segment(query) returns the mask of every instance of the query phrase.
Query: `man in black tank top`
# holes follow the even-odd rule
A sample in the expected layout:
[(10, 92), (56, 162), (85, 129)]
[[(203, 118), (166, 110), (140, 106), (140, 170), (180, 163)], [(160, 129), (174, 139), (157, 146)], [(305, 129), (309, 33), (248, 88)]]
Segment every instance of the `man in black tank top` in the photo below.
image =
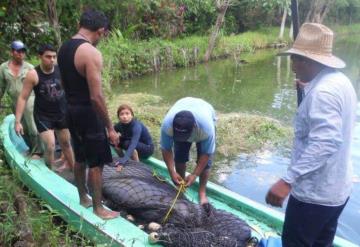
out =
[(59, 66), (55, 65), (56, 59), (56, 51), (54, 47), (50, 45), (44, 45), (39, 48), (38, 54), (41, 63), (34, 69), (29, 71), (25, 77), (23, 87), (18, 99), (16, 109), (16, 118), (15, 131), (19, 134), (23, 132), (23, 127), (20, 121), (23, 115), (26, 103), (33, 89), (35, 94), (34, 111), (34, 120), (41, 139), (45, 145), (45, 161), (50, 167), (54, 167), (55, 137), (54, 129), (55, 130), (61, 147), (66, 160), (63, 165), (56, 170), (61, 171), (67, 168), (72, 169), (74, 165), (74, 160), (73, 153), (70, 141), (70, 133), (67, 125), (66, 116), (66, 108), (65, 93), (61, 86)]
[[(102, 90), (101, 81), (102, 59), (101, 53), (94, 47), (105, 34), (108, 26), (108, 21), (105, 15), (99, 11), (88, 10), (82, 14), (80, 21), (80, 28), (77, 34), (63, 44), (59, 51), (58, 62), (61, 74), (63, 86), (66, 94), (68, 113), (69, 127), (74, 145), (75, 159), (75, 164), (74, 173), (80, 199), (80, 204), (86, 207), (93, 205), (93, 209), (95, 214), (104, 219), (109, 219), (119, 216), (118, 212), (111, 211), (104, 208), (101, 202), (102, 198), (102, 170), (104, 163), (113, 162), (108, 140), (116, 146), (119, 142), (119, 136), (115, 131), (109, 118)], [(87, 196), (86, 179), (86, 164), (89, 168), (89, 180), (93, 192), (91, 201)]]

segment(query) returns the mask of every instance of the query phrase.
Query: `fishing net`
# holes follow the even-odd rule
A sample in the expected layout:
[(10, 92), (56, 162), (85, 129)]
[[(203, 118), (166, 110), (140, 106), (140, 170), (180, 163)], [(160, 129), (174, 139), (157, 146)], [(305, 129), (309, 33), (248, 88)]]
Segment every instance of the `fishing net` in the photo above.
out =
[(154, 176), (150, 167), (138, 162), (128, 161), (119, 172), (116, 167), (105, 165), (103, 171), (103, 194), (108, 202), (108, 206), (115, 210), (125, 210), (134, 216), (138, 220), (145, 223), (156, 222), (164, 225), (158, 232), (159, 239), (164, 246), (178, 246), (245, 246), (251, 235), (250, 227), (241, 219), (227, 212), (213, 208), (209, 203), (204, 206), (189, 201), (184, 195), (180, 194), (165, 224), (163, 220), (178, 193), (177, 189), (158, 176)]

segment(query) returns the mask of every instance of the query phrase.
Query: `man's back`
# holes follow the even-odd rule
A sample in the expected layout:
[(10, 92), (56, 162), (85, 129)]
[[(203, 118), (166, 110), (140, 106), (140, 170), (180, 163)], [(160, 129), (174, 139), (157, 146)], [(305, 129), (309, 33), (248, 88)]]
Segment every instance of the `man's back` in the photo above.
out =
[(215, 150), (215, 127), (216, 117), (214, 108), (210, 104), (200, 98), (186, 97), (179, 100), (173, 105), (164, 118), (161, 128), (161, 138), (160, 143), (162, 148), (168, 150), (171, 148), (173, 140), (173, 121), (174, 117), (177, 113), (181, 111), (186, 110), (190, 111), (193, 115), (195, 119), (196, 126), (189, 140), (191, 142), (202, 142), (203, 150), (207, 153), (213, 153)]
[(88, 85), (86, 78), (79, 73), (75, 65), (75, 55), (79, 47), (80, 46), (85, 43), (89, 43), (83, 39), (70, 39), (63, 44), (60, 49), (58, 55), (58, 62), (61, 73), (63, 85), (64, 89), (66, 93), (67, 102), (70, 104), (90, 104), (90, 95)]
[(164, 119), (162, 128), (166, 131), (170, 128), (172, 128), (172, 122), (174, 117), (179, 111), (186, 110), (190, 111), (194, 115), (197, 127), (201, 129), (209, 135), (213, 134), (215, 130), (214, 125), (216, 119), (215, 115), (215, 111), (211, 105), (202, 99), (190, 97), (186, 97), (179, 100), (173, 105), (166, 115)]

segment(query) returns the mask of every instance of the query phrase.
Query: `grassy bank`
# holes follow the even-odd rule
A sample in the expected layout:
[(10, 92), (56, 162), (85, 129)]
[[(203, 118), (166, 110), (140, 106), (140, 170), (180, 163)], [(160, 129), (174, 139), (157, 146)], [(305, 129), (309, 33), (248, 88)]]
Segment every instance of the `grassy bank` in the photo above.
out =
[[(104, 69), (105, 81), (113, 83), (119, 80), (141, 75), (152, 72), (181, 67), (187, 67), (203, 62), (203, 58), (208, 45), (208, 36), (192, 36), (173, 40), (153, 39), (146, 41), (136, 41), (124, 39), (119, 31), (114, 31), (110, 36), (99, 45), (99, 48), (102, 52), (104, 59)], [(242, 52), (248, 52), (257, 49), (265, 48), (274, 43), (278, 42), (278, 34), (279, 30), (277, 27), (273, 27), (231, 36), (220, 36), (213, 52), (212, 59), (224, 58), (232, 56), (236, 59), (240, 59)]]
[(353, 34), (359, 34), (360, 27), (360, 23), (354, 23), (356, 24), (348, 25), (337, 25), (331, 26), (336, 35)]

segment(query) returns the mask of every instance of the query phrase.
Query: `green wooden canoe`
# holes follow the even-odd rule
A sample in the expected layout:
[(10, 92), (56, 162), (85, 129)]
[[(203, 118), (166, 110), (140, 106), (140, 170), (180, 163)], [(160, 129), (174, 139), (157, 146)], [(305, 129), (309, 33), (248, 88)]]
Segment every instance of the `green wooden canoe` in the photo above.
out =
[[(5, 157), (9, 165), (17, 171), (22, 182), (33, 191), (43, 200), (59, 213), (63, 219), (83, 233), (87, 238), (92, 239), (95, 243), (107, 246), (158, 246), (148, 243), (148, 234), (132, 223), (121, 217), (106, 221), (102, 220), (93, 213), (91, 208), (86, 209), (80, 205), (76, 187), (54, 172), (47, 168), (42, 160), (27, 160), (22, 154), (28, 149), (23, 140), (14, 133), (14, 115), (9, 115), (4, 119), (0, 129), (0, 138), (4, 148)], [(253, 229), (253, 235), (257, 237), (280, 235), (284, 218), (283, 214), (235, 193), (213, 183), (209, 182), (207, 189), (209, 200), (215, 207), (225, 210), (234, 214), (245, 220)], [(166, 167), (164, 163), (154, 158), (150, 158), (144, 161), (144, 162), (151, 166), (157, 174), (164, 176), (170, 181)], [(192, 187), (187, 190), (186, 195), (190, 200), (197, 201), (198, 181)], [(348, 247), (358, 246), (337, 236), (335, 242), (335, 246)]]

